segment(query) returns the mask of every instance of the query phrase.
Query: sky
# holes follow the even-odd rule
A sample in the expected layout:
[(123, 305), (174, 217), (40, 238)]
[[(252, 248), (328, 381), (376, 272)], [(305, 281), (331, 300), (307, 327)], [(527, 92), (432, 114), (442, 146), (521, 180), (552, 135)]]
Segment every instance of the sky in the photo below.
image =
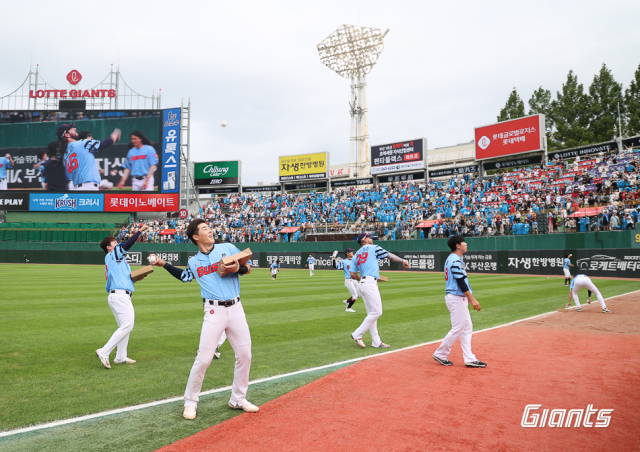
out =
[(370, 145), (426, 137), (429, 150), (471, 141), (475, 127), (493, 123), (514, 87), (526, 102), (538, 86), (557, 93), (572, 69), (586, 89), (604, 63), (610, 68), (616, 80), (627, 88), (640, 64), (640, 27), (629, 19), (640, 19), (640, 4), (637, 0), (583, 1), (403, 1), (351, 0), (299, 1), (177, 1), (151, 0), (60, 2), (31, 0), (23, 2), (6, 2), (3, 6), (3, 45), (0, 49), (0, 96), (10, 93), (22, 83), (31, 65), (40, 64), (40, 74), (54, 87), (66, 88), (65, 74), (76, 68), (90, 87), (100, 82), (109, 71), (111, 63), (117, 64), (129, 87), (148, 95), (162, 87), (162, 108), (170, 108), (191, 101), (191, 157), (192, 161), (241, 160), (243, 185), (277, 182), (278, 156), (328, 151), (332, 164), (349, 163), (350, 82), (320, 63), (316, 45), (345, 23), (389, 30), (381, 57), (367, 78)]

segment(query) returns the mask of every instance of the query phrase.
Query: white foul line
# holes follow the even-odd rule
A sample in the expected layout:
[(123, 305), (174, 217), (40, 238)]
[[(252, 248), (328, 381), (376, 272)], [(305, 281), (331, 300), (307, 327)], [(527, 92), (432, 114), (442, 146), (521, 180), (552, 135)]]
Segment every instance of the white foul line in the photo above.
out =
[[(89, 420), (143, 409), (175, 402), (183, 401), (184, 397), (173, 397), (175, 398), (165, 399), (144, 404), (107, 411), (59, 421), (2, 432), (0, 432), (0, 438), (14, 435), (71, 424)], [(339, 366), (387, 355), (441, 342), (441, 339), (403, 348), (363, 357), (356, 358), (313, 368), (305, 369), (284, 374), (251, 381), (248, 385), (253, 385), (270, 381)], [(518, 320), (500, 325), (476, 331), (473, 334), (484, 332), (508, 326), (553, 314), (559, 312), (554, 310), (549, 312)], [(206, 391), (199, 393), (203, 396), (231, 390), (231, 386), (227, 386)], [(622, 294), (604, 299), (609, 300), (618, 297), (632, 294), (640, 291), (636, 290), (628, 293)]]

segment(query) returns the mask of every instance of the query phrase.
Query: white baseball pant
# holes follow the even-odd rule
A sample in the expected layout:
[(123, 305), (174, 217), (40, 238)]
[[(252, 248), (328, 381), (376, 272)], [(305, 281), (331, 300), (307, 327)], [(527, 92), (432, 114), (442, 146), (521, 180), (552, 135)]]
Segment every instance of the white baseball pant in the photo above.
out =
[(567, 278), (571, 278), (571, 274), (569, 269), (565, 268), (563, 269), (565, 277)]
[(351, 295), (351, 297), (355, 300), (359, 298), (358, 287), (358, 283), (356, 280), (350, 279), (345, 279), (345, 285), (347, 289)]
[(579, 300), (578, 293), (580, 289), (585, 288), (593, 293), (597, 298), (602, 308), (605, 309), (606, 305), (604, 300), (600, 292), (593, 282), (592, 282), (588, 276), (583, 275), (581, 276), (577, 276), (574, 281), (574, 285), (572, 291), (572, 295), (575, 303), (577, 307), (581, 307)]
[(445, 297), (446, 305), (450, 313), (452, 327), (434, 354), (436, 357), (447, 360), (452, 348), (453, 344), (460, 338), (464, 361), (466, 363), (478, 360), (471, 350), (471, 340), (473, 327), (468, 306), (468, 302), (467, 297), (448, 294)]
[(251, 363), (251, 337), (245, 314), (241, 303), (237, 302), (230, 307), (212, 306), (206, 303), (204, 307), (204, 318), (201, 333), (199, 347), (196, 358), (190, 373), (185, 392), (185, 406), (197, 407), (205, 373), (211, 363), (215, 350), (219, 343), (223, 332), (227, 334), (229, 342), (235, 353), (236, 358), (230, 403), (234, 405), (243, 405), (246, 400), (246, 395), (248, 388)]
[(310, 276), (314, 276), (314, 264), (309, 264), (309, 266)]
[(382, 342), (379, 335), (377, 325), (377, 321), (383, 313), (382, 306), (381, 297), (379, 292), (377, 280), (371, 277), (367, 277), (361, 279), (358, 287), (366, 309), (367, 315), (360, 326), (352, 334), (353, 338), (362, 338), (363, 334), (369, 331), (372, 339), (372, 347), (379, 347)]
[(270, 271), (271, 275), (272, 276), (278, 275), (276, 274), (278, 273), (277, 269), (273, 269)]
[(8, 189), (7, 182), (7, 178), (5, 178), (1, 181), (0, 182), (0, 190), (6, 190)]
[(142, 188), (144, 184), (145, 180), (141, 178), (141, 180), (133, 178), (132, 181), (132, 190), (135, 191), (153, 191), (154, 189), (154, 179), (153, 175), (150, 179), (149, 177), (149, 182), (146, 188), (144, 189)]
[(100, 356), (108, 358), (113, 350), (117, 347), (115, 360), (121, 362), (127, 358), (127, 350), (130, 333), (134, 327), (135, 319), (135, 313), (130, 296), (125, 293), (119, 294), (118, 293), (112, 294), (110, 293), (108, 297), (108, 304), (112, 311), (119, 329), (114, 332), (109, 340), (98, 352)]

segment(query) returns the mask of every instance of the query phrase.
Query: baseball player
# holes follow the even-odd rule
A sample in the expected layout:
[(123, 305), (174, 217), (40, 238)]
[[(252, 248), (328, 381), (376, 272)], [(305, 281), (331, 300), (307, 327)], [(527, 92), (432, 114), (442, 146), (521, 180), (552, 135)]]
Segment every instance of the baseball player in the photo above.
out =
[(377, 321), (383, 313), (381, 299), (378, 287), (379, 273), (379, 265), (378, 260), (388, 258), (394, 262), (402, 262), (405, 269), (409, 269), (409, 263), (378, 246), (374, 245), (371, 237), (367, 234), (359, 234), (357, 239), (358, 244), (362, 246), (352, 258), (353, 267), (350, 271), (351, 278), (359, 281), (359, 290), (366, 308), (367, 315), (361, 325), (350, 336), (362, 348), (366, 347), (362, 337), (365, 332), (369, 331), (372, 339), (372, 346), (376, 348), (391, 348), (388, 344), (381, 341), (377, 326)]
[(0, 190), (7, 190), (7, 175), (6, 170), (12, 168), (15, 164), (10, 154), (8, 152), (4, 157), (0, 158)]
[(564, 285), (567, 286), (571, 280), (571, 277), (570, 268), (573, 267), (570, 260), (572, 254), (565, 254), (565, 256), (563, 266), (563, 270), (565, 277), (565, 281)]
[(310, 272), (310, 276), (314, 276), (314, 271), (315, 261), (316, 261), (312, 254), (309, 254), (309, 256), (307, 259), (307, 264), (305, 264), (305, 267), (309, 266), (308, 267)]
[(578, 292), (585, 286), (588, 290), (588, 304), (590, 304), (592, 292), (595, 294), (602, 308), (602, 313), (612, 313), (606, 306), (605, 302), (599, 290), (588, 276), (581, 274), (577, 274), (572, 280), (570, 285), (569, 302), (564, 308), (569, 308), (571, 305), (571, 300), (572, 296), (577, 308), (577, 312), (583, 312), (579, 301)]
[(471, 304), (475, 310), (480, 311), (481, 306), (474, 296), (468, 278), (462, 255), (467, 252), (467, 245), (463, 237), (459, 235), (454, 235), (446, 242), (452, 251), (445, 263), (445, 273), (446, 289), (445, 301), (450, 314), (452, 327), (433, 356), (434, 360), (445, 366), (449, 366), (453, 364), (448, 358), (452, 347), (459, 337), (461, 344), (465, 366), (475, 368), (485, 368), (487, 364), (479, 361), (473, 353), (471, 347), (471, 341), (473, 326), (467, 305)]
[[(101, 176), (101, 179), (99, 186), (99, 190), (108, 190), (113, 188), (113, 184), (107, 179), (102, 179), (102, 177), (105, 173), (103, 169), (102, 170), (96, 160), (96, 166)], [(77, 133), (79, 137), (78, 141), (85, 140), (91, 140), (92, 138), (90, 131), (82, 131)]]
[(100, 141), (91, 139), (79, 140), (79, 136), (75, 127), (75, 123), (69, 124), (64, 124), (57, 129), (57, 136), (60, 141), (60, 152), (63, 156), (63, 160), (68, 173), (70, 174), (74, 190), (88, 190), (95, 191), (99, 190), (101, 181), (101, 176), (95, 161), (94, 153), (107, 148), (117, 142), (121, 135), (120, 129), (115, 128), (110, 137)]
[(132, 364), (137, 362), (127, 356), (127, 350), (130, 334), (134, 326), (135, 314), (131, 299), (131, 295), (135, 290), (133, 281), (130, 276), (131, 270), (125, 256), (131, 247), (135, 244), (141, 233), (147, 229), (148, 225), (144, 225), (123, 244), (118, 244), (114, 237), (108, 236), (101, 241), (100, 246), (106, 252), (105, 263), (106, 290), (108, 294), (108, 303), (114, 315), (118, 327), (109, 340), (102, 348), (96, 350), (96, 354), (105, 368), (110, 369), (109, 356), (116, 346), (117, 350), (114, 362)]
[[(46, 183), (44, 175), (44, 163), (49, 159), (47, 151), (41, 151), (37, 154), (39, 161), (37, 164), (34, 164), (34, 168), (38, 171), (39, 180), (43, 189), (46, 189)], [(53, 142), (56, 147), (57, 147), (57, 143)]]
[(132, 190), (137, 191), (154, 191), (154, 176), (159, 160), (156, 151), (152, 146), (153, 143), (139, 130), (135, 130), (130, 135), (131, 143), (130, 141), (131, 148), (123, 165), (124, 170), (122, 178), (118, 184), (118, 188), (123, 188), (126, 181), (131, 173), (132, 178)]
[(230, 264), (224, 265), (221, 258), (241, 252), (238, 248), (229, 243), (214, 244), (213, 231), (202, 218), (190, 222), (187, 229), (187, 236), (199, 249), (199, 253), (189, 259), (186, 270), (179, 269), (156, 257), (152, 265), (164, 267), (174, 277), (186, 283), (196, 279), (201, 287), (201, 293), (204, 305), (204, 318), (197, 355), (189, 376), (185, 392), (185, 408), (183, 414), (184, 419), (194, 419), (205, 374), (213, 358), (223, 332), (225, 331), (236, 357), (234, 378), (229, 406), (234, 409), (241, 409), (247, 412), (256, 412), (260, 409), (246, 400), (246, 394), (248, 387), (251, 362), (251, 337), (240, 297), (240, 289), (239, 276), (250, 273), (251, 269), (249, 264), (240, 266), (237, 260)]
[(276, 281), (276, 278), (280, 268), (280, 260), (278, 259), (277, 261), (272, 263), (270, 267), (270, 271), (272, 279), (270, 280), (272, 281)]
[(356, 312), (352, 307), (353, 305), (359, 297), (358, 288), (358, 281), (357, 281), (351, 277), (351, 270), (353, 266), (352, 260), (355, 252), (350, 248), (348, 248), (344, 251), (346, 258), (337, 263), (335, 257), (332, 258), (334, 267), (339, 270), (341, 269), (344, 271), (345, 285), (351, 296), (348, 300), (342, 300), (346, 307), (345, 311), (354, 313)]

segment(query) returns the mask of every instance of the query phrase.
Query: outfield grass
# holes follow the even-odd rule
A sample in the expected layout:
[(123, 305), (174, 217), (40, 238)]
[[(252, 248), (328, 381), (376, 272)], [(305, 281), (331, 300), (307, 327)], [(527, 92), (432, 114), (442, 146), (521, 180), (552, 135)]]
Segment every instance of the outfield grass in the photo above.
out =
[[(113, 365), (110, 371), (102, 367), (93, 352), (105, 343), (116, 327), (104, 288), (104, 269), (100, 266), (14, 265), (0, 265), (0, 277), (4, 285), (0, 302), (0, 431), (119, 408), (182, 395), (197, 348), (203, 313), (198, 283), (183, 284), (160, 269), (139, 284), (133, 298), (136, 311), (136, 324), (129, 343), (129, 356), (139, 361), (134, 365)], [(242, 279), (242, 298), (253, 340), (252, 380), (381, 352), (373, 348), (359, 349), (348, 336), (362, 321), (365, 311), (361, 301), (355, 303), (356, 314), (345, 313), (341, 300), (348, 296), (340, 271), (317, 271), (312, 279), (307, 271), (282, 269), (276, 282), (271, 282), (267, 269), (257, 269)], [(380, 283), (384, 312), (379, 324), (381, 338), (395, 349), (442, 338), (451, 326), (445, 303), (443, 275), (389, 272), (389, 283)], [(547, 312), (567, 302), (567, 291), (561, 278), (496, 275), (471, 275), (470, 280), (483, 309), (472, 316), (476, 330)], [(231, 385), (234, 359), (228, 342), (221, 349), (223, 359), (214, 361), (204, 381), (203, 390)], [(638, 281), (596, 280), (597, 284), (605, 297), (638, 290)], [(265, 389), (259, 397), (249, 388), (248, 399), (255, 403), (263, 403), (281, 394), (284, 387), (273, 384), (277, 389)], [(206, 420), (211, 425), (230, 417), (228, 410)], [(173, 432), (176, 440), (192, 432), (186, 427)], [(167, 419), (173, 424), (180, 421), (180, 408)], [(294, 382), (285, 388), (289, 390), (299, 384)], [(0, 449), (10, 443), (0, 440)]]

